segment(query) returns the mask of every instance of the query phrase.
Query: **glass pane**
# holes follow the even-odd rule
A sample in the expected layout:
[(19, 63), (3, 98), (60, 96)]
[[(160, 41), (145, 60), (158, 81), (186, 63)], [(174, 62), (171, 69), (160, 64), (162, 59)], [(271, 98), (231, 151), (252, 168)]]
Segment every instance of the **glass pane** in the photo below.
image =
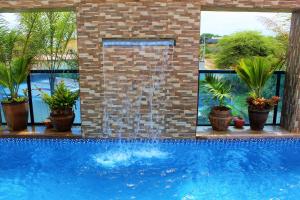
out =
[[(235, 73), (212, 73), (218, 76), (222, 77), (229, 82), (232, 86), (232, 99), (227, 102), (232, 108), (232, 114), (235, 116), (242, 116), (245, 120), (247, 124), (249, 123), (248, 112), (248, 107), (246, 101), (248, 94), (248, 89), (244, 83), (239, 79)], [(217, 105), (217, 102), (213, 100), (211, 95), (205, 92), (200, 82), (199, 92), (198, 121), (198, 125), (210, 125), (208, 115), (210, 111), (213, 106)], [(276, 75), (273, 75), (271, 79), (266, 84), (264, 92), (264, 96), (269, 98), (275, 95), (276, 91)], [(268, 118), (267, 123), (273, 123), (274, 110), (271, 110)], [(205, 73), (201, 73), (199, 77), (199, 82), (205, 78)], [(277, 116), (280, 120), (280, 111)], [(279, 106), (281, 110), (281, 107), (282, 102)], [(283, 82), (281, 86), (283, 88)]]
[[(77, 73), (55, 73), (52, 79), (49, 73), (32, 73), (31, 76), (32, 98), (35, 123), (42, 123), (47, 118), (48, 118), (50, 113), (48, 105), (43, 102), (39, 89), (49, 94), (50, 94), (50, 79), (54, 84), (55, 85), (61, 81), (64, 81), (67, 87), (71, 89), (73, 91), (75, 91), (79, 89), (78, 77), (79, 77)], [(74, 123), (79, 123), (81, 122), (80, 115), (80, 101), (79, 98), (76, 102), (76, 106), (74, 108), (75, 114), (75, 118)]]
[(284, 92), (285, 76), (285, 74), (281, 74), (280, 85), (280, 94), (279, 92), (281, 100), (279, 102), (278, 106), (277, 119), (277, 124), (279, 124), (281, 119), (281, 114), (283, 101), (282, 100), (283, 100)]

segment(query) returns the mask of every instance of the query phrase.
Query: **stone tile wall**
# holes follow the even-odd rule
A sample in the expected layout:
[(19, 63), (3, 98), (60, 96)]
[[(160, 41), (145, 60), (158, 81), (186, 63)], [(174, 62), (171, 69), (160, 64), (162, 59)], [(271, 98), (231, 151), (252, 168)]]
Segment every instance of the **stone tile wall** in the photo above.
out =
[[(181, 2), (185, 3), (189, 3), (193, 2), (200, 3), (205, 9), (209, 8), (211, 10), (225, 10), (223, 9), (246, 11), (244, 10), (254, 11), (252, 10), (267, 11), (287, 11), (289, 12), (295, 10), (300, 9), (300, 0), (182, 0)], [(63, 8), (61, 9), (70, 8), (76, 9), (75, 8), (85, 4), (86, 0), (0, 0), (0, 9), (5, 10), (17, 10), (40, 9), (52, 9)], [(94, 4), (109, 3), (113, 4), (117, 2), (132, 2), (132, 0), (95, 0), (91, 1), (88, 1)], [(163, 2), (176, 2), (176, 0), (160, 0)], [(140, 0), (139, 2), (154, 2), (151, 0)]]
[(63, 10), (74, 9), (81, 0), (0, 0), (0, 9), (3, 11), (18, 11), (44, 9), (61, 9)]
[(165, 133), (166, 116), (166, 107), (168, 103), (167, 98), (170, 95), (167, 89), (167, 83), (170, 78), (170, 74), (173, 70), (172, 62), (173, 54), (173, 46), (138, 46), (110, 46), (102, 47), (103, 57), (104, 89), (104, 123), (102, 133), (109, 136), (112, 133), (117, 133), (123, 135), (129, 134), (140, 137), (142, 135), (144, 137), (154, 135), (158, 137), (161, 133)]
[(300, 0), (202, 0), (202, 5), (204, 9), (215, 10), (228, 10), (247, 11), (284, 11), (291, 12), (289, 11), (300, 9)]
[[(172, 67), (166, 78), (165, 88), (166, 94), (165, 113), (164, 117), (165, 125), (164, 130), (167, 137), (173, 134), (189, 134), (193, 136), (196, 130), (197, 102), (197, 84), (198, 62), (200, 19), (200, 3), (168, 2), (122, 2), (116, 3), (104, 2), (100, 4), (93, 4), (93, 1), (87, 1), (83, 4), (90, 7), (80, 7), (78, 14), (78, 35), (81, 78), (80, 82), (82, 93), (82, 106), (83, 132), (91, 136), (98, 136), (101, 134), (103, 125), (104, 92), (104, 77), (102, 39), (109, 38), (123, 38), (148, 39), (171, 38), (176, 40), (176, 45), (174, 49)], [(139, 80), (139, 75), (137, 74), (130, 78)], [(93, 50), (87, 52), (87, 46), (89, 50), (93, 46)], [(120, 97), (125, 94), (119, 93)]]

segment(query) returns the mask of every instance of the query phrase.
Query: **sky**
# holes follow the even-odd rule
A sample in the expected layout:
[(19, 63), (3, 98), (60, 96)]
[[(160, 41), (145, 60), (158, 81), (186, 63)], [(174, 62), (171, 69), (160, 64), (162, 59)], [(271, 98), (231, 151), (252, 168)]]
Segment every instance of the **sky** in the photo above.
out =
[[(259, 31), (266, 35), (274, 35), (274, 33), (267, 28), (262, 22), (261, 18), (264, 17), (275, 19), (279, 15), (278, 13), (248, 12), (225, 12), (205, 11), (201, 11), (201, 33), (211, 33), (219, 35), (227, 35), (238, 31), (249, 30), (254, 30)], [(15, 27), (18, 23), (18, 19), (16, 14), (12, 13), (5, 13), (1, 14), (8, 22), (9, 27)], [(282, 15), (291, 15), (289, 14), (279, 14)]]
[(8, 22), (8, 26), (12, 28), (13, 27), (17, 26), (18, 24), (18, 18), (16, 14), (12, 13), (4, 13), (2, 14), (1, 14), (3, 18), (4, 19)]
[(252, 12), (225, 12), (205, 11), (201, 13), (201, 33), (211, 33), (219, 35), (228, 35), (232, 33), (240, 31), (249, 30), (259, 31), (266, 35), (274, 35), (274, 33), (267, 28), (264, 24), (262, 18), (268, 18), (275, 19), (282, 16), (288, 16), (291, 14), (285, 13), (274, 13)]

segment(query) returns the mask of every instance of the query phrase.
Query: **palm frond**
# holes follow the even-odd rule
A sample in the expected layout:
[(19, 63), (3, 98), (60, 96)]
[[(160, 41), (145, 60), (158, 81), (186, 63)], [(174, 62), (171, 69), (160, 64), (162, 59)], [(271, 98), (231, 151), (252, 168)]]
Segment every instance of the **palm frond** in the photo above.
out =
[(279, 64), (277, 63), (272, 62), (268, 59), (263, 57), (252, 57), (254, 58), (242, 59), (236, 69), (237, 74), (240, 78), (240, 79), (244, 81), (249, 88), (252, 95), (258, 97), (262, 97), (262, 93), (265, 85), (266, 83), (271, 77), (275, 70), (279, 69)]
[(231, 97), (231, 85), (227, 82), (226, 82), (222, 79), (216, 76), (211, 74), (207, 74), (205, 78), (202, 82), (204, 89), (212, 95), (214, 99), (218, 101), (219, 102), (219, 106), (224, 106), (225, 100), (226, 99), (230, 99)]

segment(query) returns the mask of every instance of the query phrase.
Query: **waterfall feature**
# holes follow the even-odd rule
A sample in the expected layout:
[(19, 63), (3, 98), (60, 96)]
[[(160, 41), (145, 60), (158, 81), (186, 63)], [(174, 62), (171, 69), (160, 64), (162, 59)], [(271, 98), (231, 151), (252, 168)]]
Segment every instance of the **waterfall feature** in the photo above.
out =
[(171, 70), (172, 59), (174, 46), (174, 40), (103, 40), (103, 61), (104, 91), (104, 102), (103, 133), (111, 136), (136, 138), (137, 137), (145, 137), (155, 139), (165, 130), (166, 99), (166, 94), (168, 90), (166, 87), (166, 82), (170, 77), (169, 73)]

